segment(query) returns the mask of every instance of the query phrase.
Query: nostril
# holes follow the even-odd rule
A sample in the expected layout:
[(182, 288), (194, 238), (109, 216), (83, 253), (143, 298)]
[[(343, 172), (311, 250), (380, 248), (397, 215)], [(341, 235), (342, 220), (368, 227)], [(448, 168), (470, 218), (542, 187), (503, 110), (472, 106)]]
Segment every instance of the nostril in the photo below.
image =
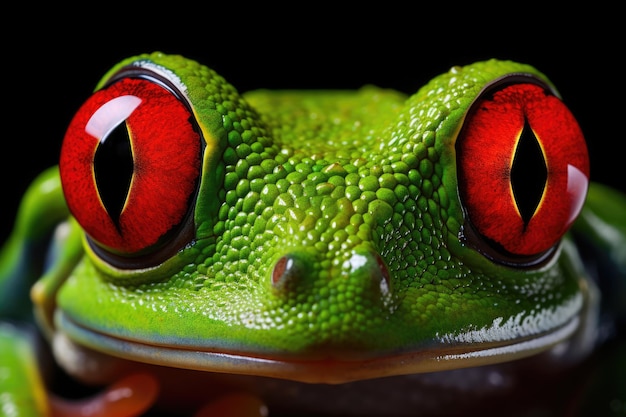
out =
[(285, 289), (290, 286), (292, 286), (297, 282), (302, 280), (303, 276), (306, 272), (306, 265), (308, 264), (305, 259), (297, 254), (291, 253), (279, 258), (274, 265), (271, 275), (271, 282), (274, 289)]
[(282, 256), (276, 263), (272, 272), (272, 284), (275, 286), (284, 281), (285, 274), (287, 273), (289, 269), (293, 267), (293, 259), (291, 259), (287, 256)]
[(377, 253), (365, 252), (354, 252), (348, 260), (346, 265), (351, 275), (362, 277), (364, 279), (369, 279), (374, 285), (378, 286), (382, 295), (386, 295), (390, 292), (391, 286), (391, 277), (386, 263), (382, 257)]

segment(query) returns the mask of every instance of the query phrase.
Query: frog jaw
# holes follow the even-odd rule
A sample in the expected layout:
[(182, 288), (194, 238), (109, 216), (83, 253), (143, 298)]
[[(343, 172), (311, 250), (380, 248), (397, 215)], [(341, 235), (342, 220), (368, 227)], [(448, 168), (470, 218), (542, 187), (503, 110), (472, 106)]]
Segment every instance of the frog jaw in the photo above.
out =
[(442, 371), (498, 363), (528, 357), (563, 344), (575, 334), (580, 324), (577, 317), (551, 332), (509, 343), (484, 342), (470, 346), (452, 343), (452, 339), (475, 339), (502, 330), (496, 322), (493, 327), (451, 337), (447, 336), (441, 338), (442, 344), (435, 348), (362, 359), (319, 359), (315, 360), (253, 356), (236, 353), (206, 351), (154, 345), (134, 342), (91, 331), (74, 323), (62, 313), (58, 313), (57, 322), (76, 342), (122, 358), (157, 365), (213, 372), (271, 377), (309, 383), (319, 383), (334, 384), (390, 376)]

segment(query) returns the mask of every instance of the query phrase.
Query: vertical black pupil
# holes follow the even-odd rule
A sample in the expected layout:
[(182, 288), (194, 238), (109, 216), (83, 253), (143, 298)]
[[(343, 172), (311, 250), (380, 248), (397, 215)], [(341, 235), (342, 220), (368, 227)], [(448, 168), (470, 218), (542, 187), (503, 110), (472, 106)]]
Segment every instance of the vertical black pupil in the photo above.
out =
[(96, 150), (94, 157), (94, 173), (96, 184), (101, 199), (109, 215), (115, 224), (118, 225), (120, 216), (127, 198), (133, 173), (134, 167), (133, 159), (130, 140), (125, 123), (121, 123), (107, 136), (101, 141)]
[(547, 168), (543, 152), (535, 135), (527, 121), (525, 122), (515, 153), (511, 171), (511, 181), (514, 197), (521, 216), (525, 224), (528, 224), (535, 212), (541, 200), (547, 181)]

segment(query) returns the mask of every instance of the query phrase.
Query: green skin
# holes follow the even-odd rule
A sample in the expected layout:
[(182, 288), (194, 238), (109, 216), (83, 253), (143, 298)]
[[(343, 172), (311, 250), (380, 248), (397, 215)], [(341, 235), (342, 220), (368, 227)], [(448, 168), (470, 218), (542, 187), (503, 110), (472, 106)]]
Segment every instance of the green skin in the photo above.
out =
[[(91, 250), (78, 223), (68, 214), (56, 167), (44, 172), (31, 186), (21, 206), (14, 233), (4, 247), (0, 261), (0, 315), (9, 319), (29, 318), (27, 298), (32, 281), (36, 321), (49, 339), (65, 333), (73, 342), (116, 357), (176, 367), (228, 373), (260, 375), (311, 382), (336, 383), (393, 375), (426, 372), (508, 361), (542, 352), (569, 338), (572, 357), (584, 356), (593, 343), (581, 336), (595, 311), (594, 285), (586, 274), (571, 236), (566, 236), (550, 260), (536, 267), (518, 268), (494, 262), (458, 239), (466, 220), (457, 190), (455, 140), (470, 105), (486, 85), (509, 73), (524, 73), (552, 84), (533, 67), (496, 59), (454, 69), (433, 79), (412, 96), (368, 86), (358, 91), (256, 91), (240, 94), (211, 69), (184, 58), (156, 53), (127, 59), (112, 68), (98, 87), (121, 68), (142, 59), (174, 74), (183, 86), (206, 142), (200, 187), (193, 212), (195, 238), (166, 261), (135, 269), (116, 268)], [(575, 227), (601, 249), (624, 248), (626, 198), (612, 190), (591, 183), (587, 203)], [(56, 238), (52, 260), (43, 271), (30, 261), (56, 224), (66, 220), (66, 234)], [(272, 268), (287, 254), (295, 265), (281, 285), (272, 285)], [(15, 329), (0, 326), (0, 347), (14, 353), (21, 351)], [(24, 378), (17, 378), (9, 389), (27, 396)], [(610, 260), (623, 277), (626, 261), (617, 253)], [(20, 366), (27, 363), (12, 358), (10, 369), (23, 376)], [(386, 282), (377, 255), (387, 264), (389, 278)], [(506, 322), (520, 324), (505, 329)]]

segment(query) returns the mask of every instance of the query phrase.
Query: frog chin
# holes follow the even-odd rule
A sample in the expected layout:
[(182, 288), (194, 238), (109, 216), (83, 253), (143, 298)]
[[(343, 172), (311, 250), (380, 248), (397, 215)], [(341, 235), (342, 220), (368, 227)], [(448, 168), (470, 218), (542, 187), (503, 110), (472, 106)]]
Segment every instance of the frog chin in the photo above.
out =
[[(551, 351), (567, 359), (571, 359), (571, 351), (579, 348), (577, 340), (581, 331), (581, 318), (576, 316), (550, 331), (513, 340), (499, 341), (488, 341), (482, 333), (482, 340), (478, 340), (478, 333), (467, 332), (462, 336), (440, 338), (437, 344), (429, 348), (357, 358), (327, 352), (314, 358), (304, 357), (257, 356), (239, 352), (197, 350), (172, 346), (154, 345), (119, 338), (90, 330), (75, 323), (61, 313), (57, 316), (58, 322), (65, 333), (59, 332), (55, 335), (53, 346), (56, 359), (69, 373), (82, 379), (90, 379), (96, 376), (103, 381), (111, 380), (110, 375), (127, 373), (127, 362), (218, 373), (268, 377), (308, 383), (336, 384), (392, 376), (434, 372), (501, 363), (534, 355), (542, 352)], [(471, 342), (462, 338), (474, 338)]]

